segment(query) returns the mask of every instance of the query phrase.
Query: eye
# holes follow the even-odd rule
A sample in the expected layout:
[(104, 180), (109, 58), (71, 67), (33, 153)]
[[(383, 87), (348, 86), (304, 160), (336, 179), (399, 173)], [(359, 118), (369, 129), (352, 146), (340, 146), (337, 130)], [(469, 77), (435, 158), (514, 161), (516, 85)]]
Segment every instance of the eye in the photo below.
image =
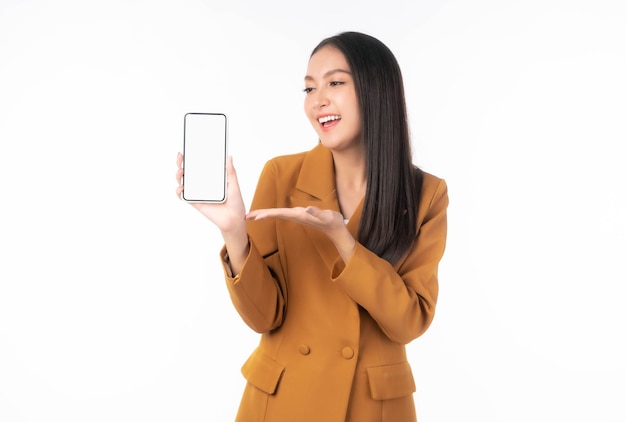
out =
[(345, 82), (339, 81), (333, 81), (328, 84), (331, 86), (337, 86), (345, 84)]
[(310, 93), (313, 89), (312, 87), (307, 87), (303, 89), (303, 92), (306, 94)]

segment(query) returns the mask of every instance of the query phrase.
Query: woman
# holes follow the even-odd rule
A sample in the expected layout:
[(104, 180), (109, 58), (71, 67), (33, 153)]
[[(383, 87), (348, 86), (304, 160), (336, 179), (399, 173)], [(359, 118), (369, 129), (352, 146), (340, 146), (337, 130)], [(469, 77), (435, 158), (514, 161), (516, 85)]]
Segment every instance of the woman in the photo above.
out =
[[(311, 53), (305, 78), (304, 110), (319, 138), (319, 143), (308, 152), (274, 158), (267, 162), (260, 177), (250, 211), (247, 215), (231, 159), (228, 163), (228, 198), (225, 204), (192, 204), (219, 228), (226, 242), (221, 254), (230, 298), (244, 321), (261, 335), (259, 345), (241, 369), (247, 380), (236, 421), (296, 422), (313, 421), (400, 422), (417, 420), (413, 398), (415, 384), (404, 346), (426, 331), (433, 319), (438, 290), (437, 268), (445, 249), (448, 199), (446, 182), (413, 166), (402, 79), (396, 59), (383, 42), (362, 33), (347, 32), (323, 40)], [(178, 154), (177, 195), (182, 194), (182, 156)]]

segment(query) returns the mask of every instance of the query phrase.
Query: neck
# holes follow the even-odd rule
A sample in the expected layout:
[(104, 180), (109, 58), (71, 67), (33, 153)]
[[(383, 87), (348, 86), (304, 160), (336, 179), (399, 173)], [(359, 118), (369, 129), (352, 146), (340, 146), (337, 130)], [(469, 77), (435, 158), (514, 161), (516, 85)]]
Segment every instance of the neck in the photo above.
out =
[(365, 194), (366, 183), (365, 164), (365, 155), (362, 148), (356, 148), (351, 150), (333, 151), (333, 158), (335, 170), (335, 180), (338, 190), (343, 191), (349, 191), (362, 196)]

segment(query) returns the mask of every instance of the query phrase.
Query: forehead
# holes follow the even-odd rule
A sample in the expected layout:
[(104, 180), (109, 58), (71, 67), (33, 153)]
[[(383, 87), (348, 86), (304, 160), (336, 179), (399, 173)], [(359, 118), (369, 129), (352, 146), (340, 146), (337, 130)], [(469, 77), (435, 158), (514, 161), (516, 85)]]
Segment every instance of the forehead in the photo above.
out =
[(327, 72), (335, 70), (341, 70), (346, 72), (350, 72), (350, 68), (345, 57), (342, 52), (335, 47), (329, 45), (322, 48), (310, 57), (307, 69), (307, 77), (320, 78), (324, 76)]

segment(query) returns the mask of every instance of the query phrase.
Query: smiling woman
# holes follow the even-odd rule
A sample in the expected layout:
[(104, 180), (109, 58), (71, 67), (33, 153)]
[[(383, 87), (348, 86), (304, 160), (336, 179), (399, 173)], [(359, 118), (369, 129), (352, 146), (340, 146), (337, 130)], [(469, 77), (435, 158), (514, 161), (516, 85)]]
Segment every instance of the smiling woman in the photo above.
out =
[[(325, 294), (326, 283), (343, 290), (328, 270), (314, 280), (320, 260), (329, 267), (330, 254), (317, 252), (317, 244), (335, 248), (308, 225), (267, 216), (245, 224), (256, 250), (277, 252), (264, 258), (279, 284), (287, 280), (282, 328), (257, 335), (238, 315), (227, 294), (218, 252), (225, 243), (217, 226), (173, 195), (173, 156), (183, 145), (181, 117), (185, 111), (225, 111), (231, 119), (231, 148), (247, 212), (264, 162), (276, 156), (314, 149), (319, 137), (303, 111), (307, 70), (313, 46), (342, 27), (370, 31), (390, 47), (401, 64), (416, 164), (424, 171), (443, 175), (450, 190), (449, 229), (444, 258), (438, 268), (439, 288), (434, 321), (425, 334), (405, 346), (417, 389), (414, 399), (420, 421), (541, 422), (626, 421), (626, 361), (624, 285), (626, 278), (626, 168), (622, 149), (626, 135), (626, 2), (619, 0), (582, 1), (392, 0), (385, 3), (349, 0), (303, 10), (300, 3), (286, 0), (180, 1), (1, 0), (0, 5), (0, 131), (2, 198), (0, 231), (0, 421), (126, 422), (233, 421), (247, 381), (238, 372), (258, 342), (263, 353), (286, 368), (273, 395), (267, 398), (270, 418), (290, 387), (297, 389), (302, 409), (324, 418), (326, 403), (304, 403), (306, 397), (323, 397), (315, 371), (324, 375), (325, 388), (339, 390), (339, 375), (331, 374), (338, 357), (345, 364), (356, 362), (354, 397), (348, 404), (327, 403), (338, 412), (381, 390), (360, 386), (363, 379), (381, 380), (380, 372), (369, 370), (374, 335), (397, 339), (401, 336), (359, 292), (359, 287), (387, 298), (388, 283), (372, 283), (371, 265), (353, 254), (349, 268), (363, 264), (368, 271), (340, 302)], [(310, 209), (306, 197), (321, 211), (335, 210), (349, 218), (346, 228), (353, 234), (366, 216), (362, 208), (350, 212), (345, 197), (358, 188), (337, 192), (350, 163), (329, 165), (328, 157), (319, 165), (302, 167), (300, 184), (272, 203), (262, 197), (291, 182), (272, 171), (263, 172), (252, 212), (295, 213)], [(345, 54), (359, 100), (361, 124), (371, 129), (363, 141), (376, 140), (372, 127), (380, 123), (401, 130), (386, 111), (399, 95), (379, 96), (382, 59), (369, 68), (375, 48), (363, 40), (367, 54)], [(238, 274), (257, 302), (267, 289), (249, 282), (250, 270)], [(375, 165), (383, 192), (398, 177)], [(383, 241), (392, 237), (391, 224), (373, 223)], [(428, 288), (407, 279), (416, 298)], [(352, 238), (372, 251), (364, 230)], [(362, 339), (349, 361), (341, 351)], [(387, 202), (373, 195), (365, 202), (390, 208)], [(275, 232), (268, 236), (262, 227), (276, 218)], [(419, 231), (418, 246), (430, 238), (425, 229)], [(300, 255), (306, 264), (296, 268), (291, 259)], [(403, 280), (412, 274), (406, 267), (397, 270)], [(381, 164), (386, 150), (372, 154)], [(298, 216), (314, 224), (314, 214)], [(298, 367), (300, 357), (313, 367)], [(370, 189), (376, 177), (366, 177)]]
[[(260, 177), (250, 211), (247, 215), (232, 160), (228, 161), (228, 192), (225, 204), (191, 204), (218, 227), (226, 242), (221, 254), (227, 288), (236, 310), (250, 328), (261, 334), (260, 343), (241, 369), (247, 381), (236, 421), (285, 422), (313, 420), (328, 422), (407, 422), (416, 420), (414, 400), (415, 384), (404, 346), (424, 333), (433, 320), (438, 294), (438, 266), (446, 247), (448, 192), (446, 182), (413, 166), (401, 73), (394, 55), (381, 41), (362, 33), (346, 32), (323, 40), (311, 53), (305, 78), (304, 110), (320, 141), (309, 151), (277, 157), (267, 162)], [(178, 196), (184, 192), (182, 158), (178, 155)]]

